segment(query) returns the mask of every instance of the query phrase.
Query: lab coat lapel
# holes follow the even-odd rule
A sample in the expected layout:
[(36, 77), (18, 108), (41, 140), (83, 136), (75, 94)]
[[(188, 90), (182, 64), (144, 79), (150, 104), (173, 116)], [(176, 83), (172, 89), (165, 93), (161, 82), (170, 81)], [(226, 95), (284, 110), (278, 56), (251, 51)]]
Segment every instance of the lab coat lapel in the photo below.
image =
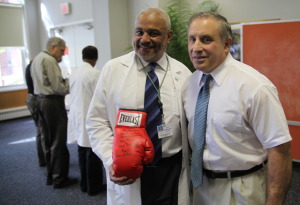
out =
[(128, 72), (127, 72), (122, 85), (121, 88), (118, 103), (119, 101), (119, 108), (128, 109), (143, 109), (143, 102), (139, 102), (142, 100), (138, 98), (140, 92), (143, 92), (141, 86), (138, 86), (141, 80), (139, 77), (139, 72), (137, 64), (135, 60), (135, 56), (134, 54), (130, 56), (130, 59), (124, 63), (122, 63), (123, 66), (127, 66), (128, 68)]
[[(174, 85), (176, 89), (176, 92), (178, 104), (179, 105), (181, 104), (181, 90), (182, 80), (181, 78), (182, 72), (179, 68), (175, 67), (171, 67), (172, 78)], [(170, 61), (170, 65), (174, 65), (171, 61), (174, 59), (168, 58), (171, 59)], [(179, 112), (181, 113), (182, 112), (181, 107), (182, 106), (178, 106), (180, 107), (179, 110), (180, 108)]]

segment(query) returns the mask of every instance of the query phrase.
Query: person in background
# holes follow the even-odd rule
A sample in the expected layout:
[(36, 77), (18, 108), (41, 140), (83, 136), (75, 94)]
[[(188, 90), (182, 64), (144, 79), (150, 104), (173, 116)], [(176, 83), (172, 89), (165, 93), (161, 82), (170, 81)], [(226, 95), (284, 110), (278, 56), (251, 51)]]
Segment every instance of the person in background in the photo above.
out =
[[(168, 13), (158, 8), (149, 8), (142, 11), (136, 18), (133, 39), (134, 51), (120, 57), (111, 60), (103, 67), (87, 116), (87, 129), (93, 151), (102, 159), (107, 173), (107, 205), (131, 204), (138, 205), (155, 204), (186, 205), (190, 203), (189, 193), (188, 166), (188, 150), (185, 126), (185, 118), (182, 113), (181, 98), (181, 87), (183, 82), (191, 73), (188, 68), (165, 53), (167, 46), (170, 42), (173, 34)], [(156, 141), (160, 143), (153, 143), (156, 149), (154, 163), (145, 166), (141, 177), (136, 180), (125, 177), (117, 177), (111, 165), (113, 161), (112, 157), (115, 123), (118, 109), (143, 110), (148, 113), (146, 129), (148, 134), (152, 141)], [(164, 133), (165, 137), (158, 137), (157, 126), (161, 125), (164, 130), (168, 129), (170, 133)], [(153, 103), (155, 109), (147, 109), (149, 102)], [(154, 121), (149, 117), (155, 114), (158, 119)], [(150, 89), (155, 92), (148, 95), (144, 93)], [(157, 125), (153, 126), (148, 123), (161, 122)], [(152, 101), (146, 101), (149, 96), (153, 96)], [(149, 128), (154, 128), (150, 134)], [(153, 74), (157, 77), (152, 78)]]
[(78, 155), (81, 178), (80, 183), (81, 192), (87, 192), (91, 196), (96, 195), (102, 191), (107, 190), (103, 182), (104, 177), (102, 161), (98, 157), (92, 150), (86, 130), (85, 126), (87, 111), (95, 89), (100, 73), (97, 69), (94, 68), (98, 59), (98, 51), (96, 47), (92, 46), (87, 46), (82, 51), (83, 64), (72, 73), (69, 80), (70, 90), (70, 108), (68, 122), (68, 142), (70, 143), (77, 142), (78, 146)]
[[(202, 12), (193, 15), (190, 19), (188, 26), (188, 47), (190, 58), (196, 70), (185, 82), (182, 92), (184, 108), (188, 122), (188, 132), (189, 142), (192, 149), (191, 176), (194, 189), (193, 204), (214, 205), (225, 204), (264, 204), (271, 205), (283, 204), (291, 179), (291, 165), (290, 144), (291, 138), (283, 109), (279, 99), (276, 87), (268, 79), (253, 68), (234, 59), (229, 52), (232, 40), (231, 33), (231, 28), (224, 16), (211, 12)], [(201, 105), (207, 105), (207, 113), (204, 117), (200, 117), (205, 111)], [(196, 129), (204, 125), (203, 129)], [(201, 118), (204, 123), (199, 122)], [(200, 148), (203, 141), (204, 146)]]
[(29, 64), (27, 66), (25, 72), (25, 76), (26, 84), (28, 89), (28, 93), (26, 99), (26, 104), (30, 112), (34, 122), (36, 129), (36, 144), (38, 159), (38, 163), (40, 167), (42, 167), (46, 166), (44, 151), (43, 150), (41, 140), (41, 127), (39, 124), (37, 106), (37, 97), (34, 93), (34, 89), (32, 80), (31, 76), (30, 71), (32, 60), (31, 60)]
[(34, 59), (31, 66), (31, 75), (33, 80), (34, 92), (38, 97), (37, 106), (40, 124), (42, 125), (42, 143), (46, 159), (47, 177), (46, 185), (53, 185), (54, 190), (75, 184), (78, 180), (75, 178), (68, 178), (69, 170), (69, 162), (70, 158), (68, 149), (66, 144), (67, 138), (67, 116), (64, 99), (65, 95), (69, 93), (68, 79), (63, 79), (60, 68), (58, 64), (62, 59), (62, 57), (66, 48), (66, 44), (63, 39), (56, 37), (48, 38), (46, 49), (38, 54)]

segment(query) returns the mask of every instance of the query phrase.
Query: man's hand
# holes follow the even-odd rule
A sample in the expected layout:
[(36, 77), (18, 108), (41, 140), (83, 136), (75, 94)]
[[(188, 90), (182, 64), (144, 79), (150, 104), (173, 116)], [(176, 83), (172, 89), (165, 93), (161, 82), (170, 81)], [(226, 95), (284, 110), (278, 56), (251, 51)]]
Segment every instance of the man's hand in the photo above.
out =
[(113, 171), (112, 164), (109, 169), (110, 176), (110, 180), (116, 184), (121, 185), (128, 185), (133, 183), (137, 180), (132, 179), (128, 179), (126, 176), (120, 177), (116, 177), (115, 174), (114, 169)]

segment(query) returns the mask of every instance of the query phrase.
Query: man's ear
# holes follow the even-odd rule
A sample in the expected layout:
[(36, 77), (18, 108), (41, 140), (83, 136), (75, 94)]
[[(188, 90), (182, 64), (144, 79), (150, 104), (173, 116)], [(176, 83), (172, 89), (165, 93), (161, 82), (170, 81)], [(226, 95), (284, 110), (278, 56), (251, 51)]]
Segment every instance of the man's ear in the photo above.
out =
[(48, 50), (51, 55), (52, 55), (56, 46), (52, 45), (51, 44), (49, 49), (50, 50)]
[(173, 31), (171, 30), (169, 30), (168, 33), (168, 45), (170, 43), (173, 35)]
[(232, 38), (230, 37), (225, 40), (224, 49), (226, 52), (227, 54), (230, 50), (230, 49), (232, 42)]

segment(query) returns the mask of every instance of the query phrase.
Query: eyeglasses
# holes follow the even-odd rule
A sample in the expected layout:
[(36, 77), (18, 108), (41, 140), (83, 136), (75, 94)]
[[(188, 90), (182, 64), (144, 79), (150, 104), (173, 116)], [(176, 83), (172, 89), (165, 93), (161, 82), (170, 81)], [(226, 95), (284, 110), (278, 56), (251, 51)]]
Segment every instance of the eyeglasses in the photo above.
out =
[(65, 52), (65, 48), (61, 48), (57, 46), (54, 46), (61, 51), (63, 54)]

